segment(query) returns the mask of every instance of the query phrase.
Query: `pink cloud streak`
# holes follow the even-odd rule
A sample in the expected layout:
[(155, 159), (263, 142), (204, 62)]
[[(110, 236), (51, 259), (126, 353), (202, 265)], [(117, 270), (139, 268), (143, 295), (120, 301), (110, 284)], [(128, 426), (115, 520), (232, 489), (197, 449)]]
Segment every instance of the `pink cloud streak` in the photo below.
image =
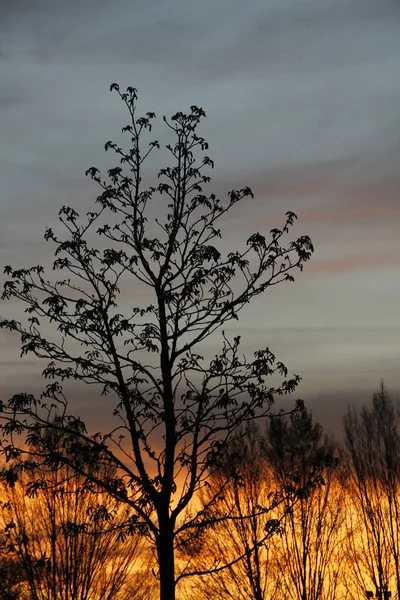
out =
[(325, 276), (355, 271), (388, 268), (395, 267), (399, 268), (399, 259), (394, 252), (385, 251), (374, 254), (351, 255), (349, 256), (325, 259), (319, 259), (315, 257), (306, 266), (304, 271), (306, 276), (315, 276), (320, 275)]

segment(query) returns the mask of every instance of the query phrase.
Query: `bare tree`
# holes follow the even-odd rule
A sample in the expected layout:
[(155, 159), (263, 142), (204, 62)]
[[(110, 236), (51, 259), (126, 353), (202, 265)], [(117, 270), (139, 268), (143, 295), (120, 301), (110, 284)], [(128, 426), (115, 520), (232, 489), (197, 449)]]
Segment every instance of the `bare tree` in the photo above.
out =
[[(120, 534), (120, 525), (124, 520), (125, 508), (121, 509), (118, 503), (103, 491), (85, 485), (85, 479), (75, 473), (67, 466), (63, 465), (47, 473), (45, 478), (34, 469), (21, 473), (18, 480), (12, 486), (6, 485), (1, 487), (1, 517), (4, 546), (8, 551), (8, 556), (18, 565), (31, 600), (110, 600), (124, 597), (127, 591), (135, 593), (134, 598), (148, 600), (147, 590), (139, 570), (142, 562), (143, 542), (137, 534), (122, 540)], [(101, 468), (92, 467), (97, 476), (106, 475)]]
[[(253, 423), (245, 428), (242, 436), (231, 444), (225, 451), (220, 461), (219, 469), (213, 472), (201, 496), (203, 509), (212, 511), (216, 521), (199, 535), (193, 545), (191, 539), (183, 551), (189, 568), (200, 575), (194, 578), (193, 583), (198, 598), (207, 598), (241, 600), (262, 600), (279, 598), (279, 575), (272, 536), (278, 532), (280, 520), (284, 513), (277, 508), (283, 503), (272, 476), (271, 470), (266, 460), (263, 446), (264, 440), (259, 430)], [(221, 565), (230, 565), (220, 570)]]
[[(199, 518), (187, 521), (180, 519), (210, 472), (210, 464), (243, 423), (266, 414), (277, 395), (294, 392), (300, 377), (288, 377), (286, 367), (276, 360), (269, 347), (257, 351), (249, 361), (240, 352), (240, 337), (230, 338), (222, 332), (222, 347), (211, 360), (202, 357), (203, 342), (238, 316), (242, 308), (270, 287), (293, 279), (292, 273), (301, 268), (314, 251), (307, 235), (283, 244), (296, 216), (289, 211), (282, 229), (273, 229), (269, 240), (259, 232), (250, 236), (244, 249), (223, 254), (219, 224), (225, 215), (241, 201), (253, 195), (248, 187), (229, 193), (226, 203), (202, 189), (210, 182), (204, 170), (214, 164), (204, 153), (209, 146), (196, 132), (205, 111), (193, 105), (188, 114), (178, 113), (164, 121), (176, 141), (167, 147), (173, 164), (160, 170), (158, 185), (143, 188), (143, 164), (159, 145), (155, 140), (143, 149), (142, 137), (151, 129), (154, 113), (137, 116), (137, 91), (132, 87), (122, 94), (116, 84), (111, 85), (129, 110), (130, 122), (123, 130), (132, 142), (127, 152), (111, 141), (105, 145), (119, 156), (122, 165), (108, 170), (109, 181), (102, 180), (98, 170), (91, 167), (86, 173), (100, 185), (101, 193), (97, 200), (98, 207), (81, 220), (74, 208), (63, 207), (60, 212), (61, 225), (67, 230), (65, 239), (48, 228), (44, 237), (56, 245), (54, 270), (68, 273), (64, 280), (50, 279), (39, 265), (26, 269), (4, 268), (8, 277), (2, 297), (18, 299), (26, 306), (26, 321), (4, 320), (0, 326), (21, 335), (22, 354), (32, 353), (48, 362), (43, 376), (55, 380), (48, 385), (41, 400), (25, 393), (15, 395), (3, 407), (5, 441), (3, 447), (6, 457), (53, 461), (55, 452), (42, 441), (39, 458), (29, 441), (40, 443), (41, 432), (49, 428), (70, 433), (69, 451), (62, 460), (131, 508), (130, 529), (138, 528), (153, 542), (158, 558), (161, 600), (174, 600), (176, 584), (185, 574), (175, 573), (175, 546), (181, 533), (199, 527)], [(108, 431), (91, 437), (79, 419), (69, 415), (60, 382), (71, 379), (101, 386), (104, 394), (110, 393), (110, 413), (117, 421)], [(82, 461), (75, 463), (73, 447), (80, 440), (119, 468), (118, 478), (104, 480), (86, 471)], [(131, 306), (124, 311), (119, 293), (128, 284), (135, 292)], [(16, 440), (17, 434), (28, 434), (28, 447), (22, 448)], [(145, 303), (132, 304), (142, 297)]]
[(279, 417), (270, 420), (267, 439), (267, 456), (273, 468), (276, 479), (284, 493), (291, 493), (297, 495), (297, 501), (286, 511), (281, 530), (282, 534), (275, 548), (284, 597), (296, 600), (316, 600), (338, 597), (341, 557), (340, 546), (342, 541), (344, 512), (340, 500), (340, 492), (337, 479), (338, 454), (335, 444), (325, 436), (320, 425), (313, 422), (311, 412), (304, 409), (292, 414), (289, 418)]
[[(23, 598), (24, 574), (20, 562), (13, 557), (8, 556), (8, 553), (4, 554), (0, 554), (0, 600), (19, 600)], [(0, 542), (0, 547), (1, 549), (2, 544)]]
[(399, 412), (398, 406), (392, 401), (382, 381), (380, 388), (373, 396), (371, 407), (362, 406), (358, 411), (354, 406), (349, 408), (344, 420), (347, 457), (347, 469), (346, 490), (351, 502), (351, 522), (350, 553), (352, 560), (354, 581), (364, 589), (390, 589), (400, 598), (400, 459)]

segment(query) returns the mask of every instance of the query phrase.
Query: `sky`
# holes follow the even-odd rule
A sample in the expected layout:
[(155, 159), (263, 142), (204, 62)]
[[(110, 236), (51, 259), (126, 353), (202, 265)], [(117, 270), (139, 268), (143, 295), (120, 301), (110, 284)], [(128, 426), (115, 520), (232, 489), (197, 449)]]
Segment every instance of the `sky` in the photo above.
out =
[[(58, 210), (64, 204), (87, 208), (99, 193), (94, 183), (85, 180), (84, 172), (89, 166), (114, 167), (103, 150), (105, 141), (115, 138), (126, 118), (118, 98), (108, 92), (111, 82), (139, 89), (139, 106), (160, 116), (187, 109), (192, 103), (203, 107), (208, 115), (201, 132), (210, 142), (210, 155), (215, 160), (214, 185), (220, 195), (235, 187), (251, 186), (256, 198), (228, 217), (225, 230), (239, 248), (253, 231), (267, 232), (281, 222), (286, 211), (293, 210), (299, 217), (294, 233), (309, 234), (317, 252), (294, 283), (280, 286), (259, 298), (231, 332), (241, 334), (246, 351), (268, 346), (293, 371), (304, 378), (298, 393), (326, 427), (336, 427), (348, 402), (368, 402), (382, 377), (395, 396), (400, 390), (400, 234), (400, 0), (126, 0), (16, 0), (0, 3), (0, 265), (26, 266), (45, 262), (50, 252), (43, 240), (44, 227), (56, 223)], [(39, 387), (42, 367), (30, 359), (19, 360), (19, 340), (1, 332), (0, 365), (2, 394), (16, 391), (16, 386)], [(10, 304), (0, 306), (2, 317), (20, 315), (24, 307)], [(92, 411), (96, 401), (92, 391), (81, 408), (84, 414)]]

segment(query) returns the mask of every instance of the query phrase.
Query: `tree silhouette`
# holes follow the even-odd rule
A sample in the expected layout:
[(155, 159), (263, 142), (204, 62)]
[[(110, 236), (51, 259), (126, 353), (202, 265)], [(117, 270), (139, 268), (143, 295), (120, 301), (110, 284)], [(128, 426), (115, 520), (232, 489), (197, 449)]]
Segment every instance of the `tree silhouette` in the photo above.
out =
[(337, 598), (339, 591), (338, 583), (341, 564), (341, 555), (340, 548), (343, 541), (343, 530), (344, 512), (340, 497), (337, 474), (338, 458), (338, 451), (334, 442), (324, 435), (321, 425), (313, 421), (311, 412), (304, 408), (288, 417), (278, 417), (270, 420), (267, 437), (267, 455), (272, 467), (277, 481), (284, 493), (295, 494), (298, 498), (286, 512), (283, 520), (281, 540), (276, 546), (276, 553), (282, 588), (285, 598), (296, 600), (319, 600), (323, 598)]
[(374, 588), (378, 590), (389, 589), (396, 590), (396, 597), (400, 596), (400, 434), (399, 404), (393, 401), (383, 383), (373, 395), (371, 406), (349, 407), (344, 419), (345, 441), (347, 465), (346, 491), (351, 506), (352, 526), (349, 547), (352, 570), (356, 584), (365, 589)]
[[(2, 554), (0, 557), (0, 600), (19, 600), (22, 596), (22, 588), (24, 581), (24, 574), (19, 561), (14, 558)], [(1, 553), (3, 544), (0, 542)]]
[[(22, 472), (13, 486), (0, 486), (1, 496), (0, 531), (9, 557), (14, 558), (20, 569), (30, 597), (36, 600), (47, 600), (53, 598), (61, 600), (112, 600), (125, 597), (125, 590), (133, 591), (136, 585), (135, 598), (145, 598), (146, 587), (139, 574), (143, 542), (138, 535), (132, 536), (126, 541), (119, 540), (119, 526), (123, 522), (126, 509), (102, 490), (85, 484), (85, 478), (75, 473), (70, 467), (62, 464), (43, 476), (43, 472), (31, 465), (29, 471)], [(109, 478), (112, 473), (106, 471), (101, 464), (97, 464), (93, 461), (91, 467), (97, 477)], [(55, 451), (62, 451), (62, 437), (51, 432), (51, 442)], [(143, 595), (138, 595), (141, 588)]]
[[(280, 526), (284, 513), (284, 502), (289, 500), (280, 495), (275, 482), (272, 478), (272, 471), (265, 457), (264, 446), (265, 440), (259, 429), (253, 422), (244, 427), (241, 438), (235, 440), (224, 450), (219, 469), (214, 471), (200, 497), (203, 509), (212, 510), (216, 522), (204, 530), (197, 540), (197, 549), (190, 546), (185, 557), (190, 568), (202, 576), (193, 578), (193, 587), (196, 591), (196, 598), (203, 599), (212, 598), (216, 600), (276, 600), (281, 597), (279, 586), (281, 577), (278, 572), (273, 536), (280, 533)], [(229, 566), (220, 570), (227, 562)]]
[[(153, 542), (158, 559), (161, 600), (173, 600), (179, 575), (175, 573), (174, 547), (177, 536), (199, 526), (198, 519), (181, 519), (197, 490), (201, 488), (215, 458), (243, 423), (266, 414), (277, 395), (294, 392), (300, 377), (290, 376), (268, 347), (257, 351), (250, 360), (240, 354), (240, 337), (231, 338), (222, 330), (248, 303), (271, 287), (293, 279), (293, 272), (302, 268), (314, 250), (308, 235), (283, 243), (297, 215), (289, 211), (282, 229), (273, 229), (269, 240), (259, 232), (250, 236), (244, 249), (223, 254), (219, 224), (224, 216), (241, 201), (253, 196), (249, 187), (229, 193), (226, 203), (204, 190), (210, 180), (204, 171), (214, 163), (204, 153), (209, 146), (196, 132), (205, 111), (193, 105), (187, 114), (179, 112), (164, 121), (175, 141), (167, 147), (173, 163), (159, 171), (159, 183), (145, 188), (142, 179), (148, 175), (142, 166), (160, 145), (153, 140), (143, 150), (142, 139), (151, 130), (154, 113), (137, 116), (137, 89), (130, 88), (124, 93), (112, 85), (129, 111), (130, 121), (122, 130), (131, 140), (127, 152), (111, 141), (104, 146), (118, 155), (121, 165), (109, 170), (106, 182), (94, 166), (86, 172), (101, 188), (96, 209), (81, 219), (75, 209), (64, 206), (58, 215), (67, 237), (47, 228), (44, 238), (56, 245), (54, 271), (68, 273), (63, 279), (49, 278), (41, 266), (19, 269), (8, 266), (3, 298), (20, 300), (26, 307), (26, 321), (4, 320), (0, 326), (21, 335), (22, 355), (31, 353), (49, 362), (42, 373), (51, 380), (40, 399), (25, 393), (16, 394), (2, 406), (5, 458), (43, 462), (63, 461), (132, 509), (132, 515), (126, 524), (126, 531), (139, 530)], [(109, 398), (110, 414), (117, 422), (106, 432), (89, 435), (83, 421), (69, 414), (62, 384), (65, 379), (100, 385)], [(78, 453), (83, 442), (119, 469), (116, 477), (103, 479), (88, 471)], [(51, 428), (68, 434), (68, 453), (59, 457), (41, 434)], [(211, 358), (203, 357), (203, 343), (218, 330), (222, 331), (221, 349)], [(15, 473), (11, 466), (4, 472), (12, 484)], [(27, 446), (22, 448), (16, 437), (26, 435)]]

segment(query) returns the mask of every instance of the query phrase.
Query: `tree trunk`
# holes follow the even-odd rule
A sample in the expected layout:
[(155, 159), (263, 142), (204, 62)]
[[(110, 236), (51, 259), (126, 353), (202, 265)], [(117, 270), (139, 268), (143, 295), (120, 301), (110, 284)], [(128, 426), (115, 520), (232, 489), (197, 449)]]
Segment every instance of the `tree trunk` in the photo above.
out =
[(175, 583), (174, 560), (174, 542), (173, 527), (171, 522), (169, 519), (165, 522), (159, 522), (160, 527), (157, 548), (159, 569), (160, 585), (160, 600), (175, 600)]

